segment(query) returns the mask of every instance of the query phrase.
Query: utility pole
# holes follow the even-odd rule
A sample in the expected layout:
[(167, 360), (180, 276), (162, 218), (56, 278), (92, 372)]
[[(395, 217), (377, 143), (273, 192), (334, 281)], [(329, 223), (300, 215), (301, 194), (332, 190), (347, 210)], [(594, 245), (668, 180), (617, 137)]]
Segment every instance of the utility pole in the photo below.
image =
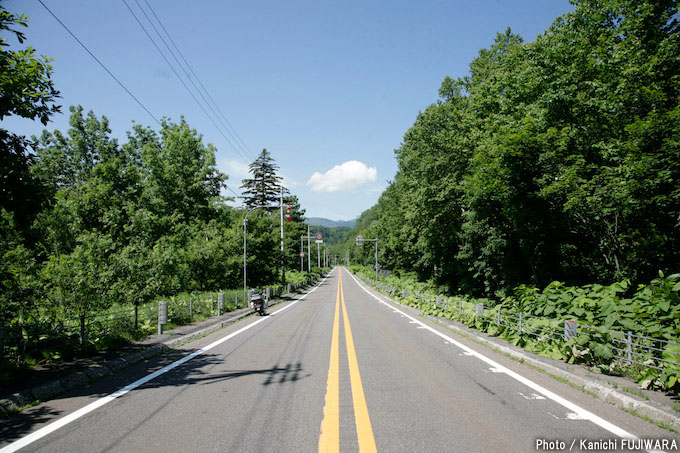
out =
[(283, 184), (280, 187), (280, 220), (281, 224), (280, 231), (281, 238), (280, 251), (280, 260), (281, 270), (282, 278), (281, 276), (282, 285), (285, 285), (286, 280), (285, 273), (284, 250), (284, 235), (283, 212)]
[(261, 208), (274, 208), (277, 206), (262, 205), (258, 205), (252, 207), (246, 211), (246, 214), (243, 221), (243, 278), (244, 300), (247, 300), (248, 293), (247, 290), (247, 229), (248, 215), (256, 209)]
[(307, 240), (308, 250), (308, 272), (311, 272), (311, 250), (310, 231), (310, 225), (308, 224)]
[(378, 280), (378, 238), (370, 239), (363, 238), (362, 236), (357, 236), (356, 239), (356, 245), (358, 246), (362, 246), (364, 242), (368, 241), (371, 242), (375, 242), (375, 277), (376, 283)]

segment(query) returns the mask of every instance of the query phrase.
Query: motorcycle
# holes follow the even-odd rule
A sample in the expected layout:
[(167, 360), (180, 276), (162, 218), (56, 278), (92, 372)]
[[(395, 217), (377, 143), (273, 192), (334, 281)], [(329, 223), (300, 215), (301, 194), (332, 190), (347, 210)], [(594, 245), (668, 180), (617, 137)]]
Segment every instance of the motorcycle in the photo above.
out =
[(266, 315), (266, 310), (268, 303), (266, 296), (262, 296), (259, 292), (253, 292), (251, 296), (250, 304), (252, 309), (261, 316)]

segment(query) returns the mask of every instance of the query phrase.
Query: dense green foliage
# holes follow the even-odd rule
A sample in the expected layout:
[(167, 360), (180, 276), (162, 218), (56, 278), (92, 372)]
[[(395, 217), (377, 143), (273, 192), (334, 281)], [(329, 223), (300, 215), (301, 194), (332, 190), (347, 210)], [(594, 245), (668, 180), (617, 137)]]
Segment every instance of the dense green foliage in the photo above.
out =
[[(432, 278), (452, 291), (491, 296), (509, 294), (517, 284), (544, 286), (557, 279), (576, 285), (626, 280), (648, 282), (660, 270), (670, 273), (680, 265), (680, 104), (680, 37), (676, 1), (666, 0), (579, 0), (573, 11), (559, 18), (531, 43), (508, 31), (501, 34), (471, 62), (469, 76), (459, 79), (445, 78), (439, 92), (441, 99), (421, 113), (395, 153), (400, 169), (376, 206), (362, 215), (353, 234), (380, 238), (380, 260), (387, 268), (415, 271), (423, 281)], [(352, 260), (370, 264), (372, 253), (351, 247)]]
[[(164, 118), (159, 131), (135, 124), (122, 144), (112, 137), (107, 119), (72, 106), (68, 131), (44, 131), (41, 137), (29, 139), (0, 129), (0, 371), (30, 362), (31, 344), (38, 348), (50, 339), (59, 344), (48, 356), (64, 356), (71, 343), (79, 343), (81, 351), (98, 345), (104, 337), (93, 323), (117, 310), (145, 311), (158, 297), (171, 298), (181, 293), (213, 292), (243, 286), (243, 226), (246, 209), (229, 207), (221, 195), (228, 177), (217, 170), (214, 146), (203, 143), (201, 135), (183, 120), (176, 123)], [(47, 123), (51, 114), (60, 110), (52, 103), (59, 93), (53, 88), (48, 60), (36, 58), (33, 48), (11, 52), (4, 37), (0, 41), (0, 118), (13, 114)], [(285, 202), (290, 203), (292, 220), (285, 224), (285, 253), (280, 252), (280, 213), (257, 210), (248, 217), (248, 287), (262, 287), (277, 282), (282, 265), (297, 268), (299, 235), (304, 231), (304, 212), (295, 196), (286, 195)], [(280, 178), (274, 161), (265, 150), (251, 166), (253, 177), (243, 183), (247, 193), (278, 206)], [(0, 28), (22, 44), (25, 36), (13, 28), (26, 25), (25, 18), (12, 15), (0, 6)], [(132, 322), (129, 338), (144, 333)], [(292, 274), (295, 282), (307, 281), (307, 275)], [(74, 324), (80, 334), (72, 337)]]
[(310, 225), (310, 234), (314, 236), (318, 233), (322, 233), (323, 237), (324, 244), (329, 247), (330, 247), (341, 242), (347, 238), (347, 234), (353, 230), (349, 227), (326, 227), (318, 225)]
[[(51, 81), (52, 70), (47, 57), (36, 57), (35, 49), (29, 47), (18, 50), (9, 50), (10, 42), (5, 36), (12, 36), (20, 44), (24, 44), (25, 36), (17, 27), (27, 27), (27, 18), (23, 15), (18, 16), (7, 11), (4, 6), (0, 5), (0, 51), (0, 120), (10, 116), (15, 116), (47, 123), (52, 114), (59, 112), (60, 107), (54, 103), (59, 94)], [(0, 207), (3, 211), (4, 222), (10, 221), (25, 234), (25, 229), (31, 222), (45, 200), (40, 185), (31, 175), (30, 168), (32, 158), (28, 150), (31, 140), (0, 127)], [(0, 225), (1, 236), (5, 236), (4, 225)]]
[[(379, 288), (391, 292), (392, 297), (406, 304), (419, 308), (425, 314), (457, 320), (469, 326), (506, 340), (515, 345), (550, 358), (589, 365), (594, 372), (628, 376), (636, 380), (644, 388), (655, 388), (680, 393), (680, 345), (676, 344), (680, 327), (680, 274), (666, 276), (660, 275), (649, 283), (635, 288), (626, 280), (609, 285), (592, 284), (581, 286), (568, 286), (560, 282), (553, 282), (543, 290), (524, 285), (515, 289), (514, 293), (498, 301), (467, 296), (443, 297), (438, 304), (436, 297), (441, 292), (432, 282), (420, 282), (414, 274), (393, 273), (381, 280)], [(564, 322), (568, 320), (575, 320), (579, 334), (571, 339), (564, 339)], [(373, 277), (373, 270), (370, 266), (354, 265), (350, 269), (371, 281)], [(632, 334), (630, 362), (627, 356), (627, 332)], [(481, 303), (485, 308), (483, 315), (476, 314), (475, 307)], [(518, 321), (520, 312), (523, 317), (523, 330), (519, 330)], [(498, 313), (502, 315), (503, 323), (498, 323)]]
[[(113, 307), (143, 307), (159, 297), (170, 297), (186, 291), (216, 291), (226, 288), (241, 288), (243, 283), (243, 219), (247, 211), (227, 206), (219, 193), (228, 178), (215, 167), (214, 147), (203, 143), (200, 135), (182, 120), (177, 124), (164, 119), (160, 132), (137, 125), (127, 135), (127, 142), (121, 145), (112, 137), (106, 117), (98, 118), (91, 112), (84, 114), (82, 107), (72, 107), (69, 132), (45, 131), (35, 145), (35, 154), (30, 167), (31, 174), (46, 195), (47, 202), (29, 227), (31, 237), (39, 238), (29, 244), (14, 225), (11, 213), (3, 210), (2, 224), (8, 235), (3, 237), (7, 267), (12, 264), (11, 273), (3, 275), (2, 284), (13, 291), (4, 292), (0, 307), (0, 322), (9, 340), (17, 329), (27, 332), (24, 344), (35, 343), (36, 338), (28, 338), (38, 324), (43, 329), (51, 322), (60, 323), (67, 319), (91, 320)], [(248, 218), (248, 287), (258, 287), (277, 282), (280, 268), (280, 218), (278, 211), (256, 210)], [(299, 236), (305, 229), (302, 210), (295, 196), (287, 196), (285, 201), (290, 203), (292, 220), (285, 223), (285, 265), (296, 267)], [(22, 359), (22, 351), (13, 346), (4, 350), (18, 364)], [(79, 342), (83, 345), (92, 344), (82, 329)], [(306, 278), (293, 274), (296, 281)]]

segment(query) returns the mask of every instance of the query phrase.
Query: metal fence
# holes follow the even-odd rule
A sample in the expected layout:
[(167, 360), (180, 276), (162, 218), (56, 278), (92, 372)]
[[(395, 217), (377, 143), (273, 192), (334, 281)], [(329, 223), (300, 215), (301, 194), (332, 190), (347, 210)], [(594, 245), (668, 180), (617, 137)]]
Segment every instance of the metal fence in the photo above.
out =
[(680, 343), (661, 338), (654, 338), (630, 331), (611, 330), (583, 323), (576, 319), (560, 320), (533, 316), (518, 312), (503, 311), (501, 307), (490, 307), (480, 303), (473, 303), (460, 298), (452, 298), (408, 291), (378, 282), (361, 274), (356, 274), (365, 282), (388, 294), (405, 298), (413, 295), (421, 302), (435, 307), (455, 316), (471, 316), (502, 328), (509, 329), (536, 339), (541, 342), (551, 341), (562, 344), (575, 339), (575, 343), (588, 345), (592, 342), (605, 346), (612, 360), (631, 365), (635, 364), (644, 367), (662, 370), (670, 366), (680, 367)]
[[(0, 326), (0, 354), (8, 359), (32, 356), (37, 359), (54, 357), (57, 353), (61, 358), (61, 352), (71, 349), (84, 341), (97, 342), (108, 336), (132, 333), (137, 336), (155, 331), (159, 320), (159, 302), (154, 302), (134, 308), (117, 308), (100, 312), (94, 312), (81, 316), (44, 318), (38, 322), (29, 322), (7, 326)], [(200, 296), (176, 296), (165, 299), (168, 309), (167, 317), (169, 322), (178, 325), (190, 323), (197, 319), (204, 319), (248, 306), (243, 289), (204, 294)], [(310, 277), (301, 283), (259, 288), (260, 291), (268, 293), (271, 298), (278, 298), (287, 293), (295, 292), (313, 283), (318, 278)]]

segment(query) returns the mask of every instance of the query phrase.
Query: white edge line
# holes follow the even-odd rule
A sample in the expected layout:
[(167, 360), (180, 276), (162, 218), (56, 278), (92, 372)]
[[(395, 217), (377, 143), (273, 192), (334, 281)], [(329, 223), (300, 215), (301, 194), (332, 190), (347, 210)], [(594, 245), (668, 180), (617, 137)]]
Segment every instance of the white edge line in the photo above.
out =
[[(263, 317), (244, 327), (196, 351), (148, 375), (116, 391), (89, 404), (66, 416), (8, 445), (0, 449), (0, 453), (7, 453), (14, 452), (33, 443), (67, 425), (106, 404), (122, 396), (144, 384), (208, 351), (262, 322), (266, 321), (270, 317)], [(300, 298), (271, 314), (275, 315), (293, 306), (298, 302), (303, 300), (310, 294), (323, 284), (332, 272), (328, 275), (311, 290)]]
[[(384, 301), (370, 291), (361, 283), (357, 280), (351, 272), (348, 272), (357, 284), (367, 293), (379, 302), (392, 308), (405, 317), (419, 324), (425, 328), (449, 342), (490, 365), (500, 371), (504, 372), (509, 376), (538, 392), (557, 403), (569, 409), (585, 419), (622, 438), (633, 439), (639, 439), (638, 437), (611, 423), (534, 382), (500, 364), (469, 347), (423, 323), (415, 318)], [(651, 452), (657, 450), (646, 450)]]

